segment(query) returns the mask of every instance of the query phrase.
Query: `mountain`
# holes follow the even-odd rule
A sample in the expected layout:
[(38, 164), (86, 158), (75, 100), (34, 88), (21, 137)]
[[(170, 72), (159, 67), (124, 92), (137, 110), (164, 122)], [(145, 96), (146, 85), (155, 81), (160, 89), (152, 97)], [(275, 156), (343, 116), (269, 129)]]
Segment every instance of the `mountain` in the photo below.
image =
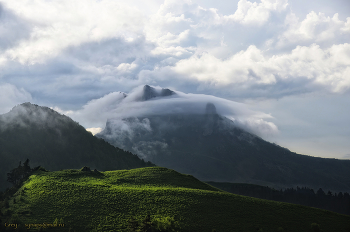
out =
[(176, 226), (175, 230), (155, 230), (159, 231), (191, 231), (210, 232), (214, 229), (221, 232), (244, 231), (309, 231), (312, 224), (317, 223), (323, 232), (348, 232), (350, 227), (350, 217), (348, 216), (314, 208), (241, 196), (222, 191), (200, 181), (192, 176), (181, 174), (173, 170), (159, 167), (152, 167), (128, 170), (108, 171), (99, 173), (77, 170), (65, 170), (53, 172), (36, 171), (11, 198), (7, 200), (8, 206), (0, 217), (0, 229), (6, 223), (16, 222), (19, 226), (26, 224), (37, 224), (31, 227), (39, 227), (45, 223), (50, 227), (54, 227), (54, 221), (58, 224), (56, 228), (48, 228), (49, 231), (75, 231), (79, 232), (92, 231), (98, 232), (113, 231), (142, 231), (140, 230), (130, 230), (132, 219), (142, 223), (148, 214), (155, 225), (167, 225), (171, 223)]
[(175, 92), (168, 89), (162, 89), (157, 91), (157, 89), (153, 88), (148, 85), (145, 85), (143, 88), (143, 94), (136, 100), (142, 101), (146, 101), (153, 98), (159, 97), (163, 97), (170, 96), (175, 94)]
[(49, 170), (57, 170), (71, 168), (79, 168), (86, 166), (100, 170), (110, 170), (125, 169), (152, 166), (152, 164), (146, 163), (131, 153), (114, 147), (103, 140), (95, 137), (83, 127), (68, 117), (60, 114), (49, 108), (39, 106), (29, 103), (25, 103), (15, 107), (9, 112), (0, 116), (0, 191), (10, 186), (6, 181), (6, 173), (18, 166), (19, 161), (24, 162), (28, 157), (31, 167), (42, 166)]
[[(153, 162), (157, 165), (173, 169), (183, 173), (190, 174), (204, 181), (233, 182), (247, 183), (263, 185), (277, 188), (303, 186), (317, 189), (321, 187), (326, 190), (341, 191), (350, 191), (350, 160), (326, 159), (297, 154), (275, 144), (268, 142), (257, 136), (244, 130), (238, 124), (223, 116), (218, 114), (214, 103), (207, 103), (198, 114), (169, 114), (147, 115), (140, 117), (132, 117), (121, 119), (109, 119), (104, 130), (96, 136), (116, 146), (134, 153), (145, 160)], [(145, 86), (143, 95), (139, 98), (145, 101), (155, 101), (169, 97), (158, 95), (155, 99), (147, 96), (152, 96), (152, 87)]]

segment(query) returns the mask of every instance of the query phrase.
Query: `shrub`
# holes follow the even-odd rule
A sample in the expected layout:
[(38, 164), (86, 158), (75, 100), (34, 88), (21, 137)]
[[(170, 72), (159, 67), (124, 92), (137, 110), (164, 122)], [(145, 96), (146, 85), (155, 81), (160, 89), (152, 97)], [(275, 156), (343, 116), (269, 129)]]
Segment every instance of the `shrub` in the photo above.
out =
[(84, 171), (91, 172), (91, 171), (90, 167), (85, 166), (81, 168), (80, 171)]
[(6, 211), (5, 209), (4, 215), (7, 216), (11, 216), (11, 212), (12, 214), (11, 210), (7, 209)]
[(173, 232), (180, 231), (179, 223), (175, 221), (173, 217), (158, 217), (151, 219), (151, 215), (147, 215), (142, 222), (139, 222), (133, 218), (129, 221), (129, 231), (134, 232), (138, 231), (139, 232), (146, 232), (150, 231), (155, 232)]
[(4, 206), (6, 209), (9, 208), (9, 201), (6, 199), (5, 198), (4, 205)]
[(312, 223), (311, 226), (311, 232), (321, 232), (320, 225), (316, 223)]
[[(152, 223), (157, 230), (160, 231), (177, 231), (180, 229), (179, 224), (179, 223), (175, 221), (173, 217), (163, 217), (159, 218), (154, 218), (152, 221)], [(216, 231), (215, 229), (212, 231)]]

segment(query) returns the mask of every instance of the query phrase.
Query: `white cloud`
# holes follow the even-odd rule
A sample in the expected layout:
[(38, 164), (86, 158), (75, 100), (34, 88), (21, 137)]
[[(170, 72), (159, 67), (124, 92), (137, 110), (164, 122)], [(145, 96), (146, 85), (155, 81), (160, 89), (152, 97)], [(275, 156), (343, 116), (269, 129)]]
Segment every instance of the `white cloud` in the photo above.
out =
[(86, 128), (86, 130), (90, 132), (94, 135), (101, 132), (102, 130), (102, 128)]
[[(247, 33), (247, 27), (251, 27), (250, 29), (260, 33), (256, 26), (260, 27), (270, 20), (270, 16), (272, 12), (278, 14), (283, 13), (288, 5), (287, 0), (280, 1), (270, 0), (264, 0), (260, 3), (241, 0), (235, 13), (230, 15), (224, 15), (219, 13), (217, 9), (213, 8), (206, 9), (197, 4), (187, 1), (166, 1), (160, 7), (157, 13), (151, 16), (149, 21), (145, 25), (144, 32), (147, 40), (151, 41), (158, 45), (151, 54), (166, 54), (170, 56), (191, 55), (198, 52), (207, 51), (213, 53), (217, 56), (225, 56), (230, 49), (236, 50), (236, 46), (242, 42), (246, 43), (246, 39), (241, 38), (241, 33)], [(255, 40), (261, 40), (261, 37)]]
[(107, 119), (111, 117), (114, 113), (114, 111), (127, 94), (120, 92), (112, 92), (98, 99), (94, 99), (90, 101), (84, 106), (82, 110), (78, 111), (72, 111), (66, 112), (67, 115), (78, 119), (77, 121), (81, 122), (84, 126), (91, 127), (87, 125), (92, 125), (92, 127), (103, 127)]
[(2, 57), (13, 60), (17, 60), (22, 63), (32, 64), (38, 62), (44, 62), (46, 58), (57, 56), (62, 50), (69, 46), (76, 46), (83, 43), (117, 37), (123, 37), (127, 38), (134, 36), (142, 31), (143, 17), (142, 12), (125, 4), (119, 2), (106, 0), (98, 1), (93, 0), (81, 1), (83, 0), (71, 1), (67, 0), (51, 2), (30, 0), (26, 1), (2, 1), (5, 6), (28, 21), (31, 25), (30, 37), (19, 42), (18, 45), (6, 50)]
[[(89, 102), (80, 110), (68, 113), (67, 115), (80, 122), (87, 127), (99, 127), (103, 128), (108, 119), (115, 119), (109, 123), (118, 123), (113, 126), (121, 127), (120, 131), (124, 131), (129, 136), (133, 136), (129, 130), (130, 125), (121, 119), (147, 116), (152, 115), (162, 115), (178, 113), (181, 114), (204, 114), (207, 103), (210, 102), (215, 105), (218, 113), (231, 119), (244, 128), (252, 132), (261, 136), (276, 134), (279, 130), (274, 124), (265, 120), (272, 118), (270, 115), (260, 112), (250, 110), (247, 105), (208, 95), (198, 94), (186, 94), (176, 90), (176, 95), (169, 96), (146, 101), (137, 101), (143, 93), (143, 86), (139, 86), (133, 90), (127, 95), (120, 92), (114, 92)], [(146, 122), (138, 122), (135, 118), (137, 126), (141, 123), (147, 130)], [(153, 87), (157, 90), (160, 90), (160, 87)]]
[(128, 72), (131, 71), (137, 67), (138, 65), (134, 63), (128, 64), (130, 63), (121, 63), (117, 68), (117, 70), (124, 72)]
[(347, 21), (344, 26), (344, 28), (343, 26), (340, 30), (345, 33), (350, 33), (350, 16), (349, 18), (348, 16)]
[(172, 69), (173, 71), (186, 76), (200, 82), (208, 83), (212, 88), (225, 88), (228, 84), (230, 89), (234, 85), (238, 88), (240, 87), (249, 88), (257, 86), (268, 86), (282, 84), (297, 80), (305, 80), (305, 86), (298, 86), (301, 90), (311, 87), (306, 85), (312, 84), (314, 90), (324, 89), (333, 92), (343, 92), (349, 89), (350, 44), (334, 45), (327, 49), (321, 49), (316, 43), (309, 46), (299, 46), (290, 53), (286, 54), (269, 56), (265, 55), (262, 51), (254, 46), (250, 46), (247, 50), (239, 52), (228, 59), (224, 60), (219, 59), (210, 54), (204, 54), (201, 56), (193, 56), (188, 59), (180, 60)]
[[(202, 7), (201, 3), (196, 4), (190, 1), (164, 1), (152, 15), (147, 15), (139, 5), (133, 0), (135, 7), (119, 1), (106, 0), (70, 1), (66, 0), (50, 4), (46, 1), (21, 0), (17, 1), (3, 1), (5, 19), (12, 25), (23, 25), (27, 30), (15, 43), (3, 44), (3, 51), (0, 55), (1, 72), (0, 77), (16, 86), (26, 82), (25, 90), (35, 92), (38, 98), (53, 99), (58, 95), (64, 95), (65, 101), (74, 101), (77, 97), (80, 103), (99, 97), (116, 89), (127, 91), (141, 84), (170, 85), (180, 87), (191, 86), (191, 91), (214, 94), (219, 92), (221, 96), (246, 98), (267, 97), (273, 98), (313, 91), (329, 91), (339, 93), (349, 91), (348, 68), (349, 62), (348, 43), (340, 43), (349, 34), (350, 17), (346, 22), (339, 19), (337, 15), (330, 17), (324, 14), (311, 12), (301, 21), (291, 13), (287, 0), (238, 1), (237, 8), (232, 14), (223, 15), (218, 9)], [(10, 30), (5, 24), (0, 24), (5, 38)], [(331, 40), (341, 41), (332, 45)], [(27, 84), (34, 81), (37, 85)], [(337, 40), (339, 35), (342, 40)], [(151, 4), (156, 5), (155, 0)]]
[(288, 28), (282, 35), (279, 35), (277, 46), (281, 47), (285, 46), (289, 44), (295, 44), (303, 42), (309, 42), (314, 43), (327, 42), (334, 44), (335, 41), (341, 41), (341, 39), (349, 38), (350, 28), (350, 18), (347, 18), (347, 22), (340, 20), (338, 14), (334, 14), (334, 17), (326, 16), (323, 12), (318, 13), (311, 11), (301, 23), (298, 18), (292, 13), (287, 16), (285, 23)]
[(248, 0), (240, 0), (238, 3), (238, 8), (236, 12), (232, 15), (231, 15), (226, 18), (239, 22), (243, 24), (254, 24), (261, 25), (267, 22), (269, 19), (271, 12), (271, 11), (275, 11), (279, 12), (285, 10), (288, 4), (288, 0), (262, 0), (261, 3), (246, 1)]

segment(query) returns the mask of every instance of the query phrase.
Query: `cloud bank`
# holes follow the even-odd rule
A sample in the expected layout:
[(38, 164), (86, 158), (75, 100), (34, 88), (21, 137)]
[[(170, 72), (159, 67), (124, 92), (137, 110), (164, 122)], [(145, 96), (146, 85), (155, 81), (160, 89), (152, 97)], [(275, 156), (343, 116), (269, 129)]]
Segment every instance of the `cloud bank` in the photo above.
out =
[[(247, 105), (209, 95), (199, 94), (186, 94), (180, 91), (173, 91), (176, 93), (169, 96), (157, 97), (144, 101), (140, 100), (144, 92), (144, 86), (140, 86), (132, 90), (129, 94), (121, 92), (114, 92), (106, 95), (101, 98), (90, 101), (80, 110), (72, 112), (63, 112), (74, 119), (86, 125), (91, 125), (96, 128), (104, 128), (105, 124), (108, 119), (114, 119), (113, 123), (117, 122), (124, 125), (120, 125), (117, 127), (129, 127), (130, 122), (126, 124), (122, 122), (123, 119), (158, 115), (177, 114), (205, 114), (206, 107), (207, 103), (211, 103), (215, 105), (218, 114), (226, 117), (234, 121), (239, 126), (260, 136), (276, 134), (278, 131), (277, 127), (272, 123), (265, 120), (272, 119), (272, 116), (264, 113), (251, 110)], [(141, 125), (147, 129), (147, 122), (140, 122), (135, 119), (133, 126), (137, 126)], [(158, 86), (153, 86), (154, 90), (159, 92), (163, 89)]]
[(179, 0), (150, 1), (148, 8), (142, 1), (134, 0), (129, 3), (109, 0), (98, 1), (66, 0), (54, 3), (42, 1), (18, 1), (2, 0), (1, 4), (0, 31), (0, 78), (2, 82), (23, 88), (30, 93), (36, 93), (37, 99), (67, 107), (72, 104), (76, 108), (88, 101), (117, 90), (128, 91), (140, 85), (149, 84), (164, 86), (173, 86), (181, 90), (214, 95), (234, 99), (276, 98), (314, 92), (339, 93), (349, 92), (350, 34), (350, 16), (345, 19), (337, 14), (333, 15), (312, 11), (300, 18), (293, 12), (299, 9), (292, 8), (287, 0), (237, 1), (236, 9), (229, 14), (224, 14), (215, 8), (206, 8), (198, 1)]

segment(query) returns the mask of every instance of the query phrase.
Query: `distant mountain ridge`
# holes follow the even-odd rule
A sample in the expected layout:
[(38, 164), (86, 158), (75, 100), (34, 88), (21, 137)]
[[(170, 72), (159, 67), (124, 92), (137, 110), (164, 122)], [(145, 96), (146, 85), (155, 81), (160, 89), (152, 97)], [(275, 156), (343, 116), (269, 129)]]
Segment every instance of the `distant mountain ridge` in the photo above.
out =
[[(303, 186), (317, 189), (321, 187), (327, 189), (338, 191), (350, 191), (350, 160), (341, 160), (320, 158), (297, 154), (275, 144), (265, 141), (261, 138), (240, 128), (236, 123), (225, 117), (217, 114), (215, 105), (210, 102), (203, 106), (203, 111), (196, 114), (180, 114), (152, 115), (140, 117), (133, 117), (122, 119), (108, 119), (105, 129), (95, 136), (103, 139), (116, 146), (137, 154), (142, 158), (164, 167), (170, 168), (182, 173), (190, 174), (204, 181), (235, 182), (258, 184), (277, 188)], [(145, 86), (144, 96), (148, 96), (149, 88)], [(148, 100), (152, 98), (143, 97)]]
[(9, 183), (6, 182), (6, 173), (18, 166), (19, 161), (24, 161), (29, 158), (31, 167), (40, 165), (52, 171), (56, 170), (72, 168), (79, 168), (86, 166), (100, 170), (109, 170), (126, 169), (142, 167), (153, 166), (151, 163), (146, 163), (131, 153), (112, 146), (103, 140), (99, 139), (95, 137), (83, 127), (68, 117), (61, 114), (47, 107), (43, 107), (29, 103), (24, 103), (15, 107), (9, 112), (0, 116), (0, 190), (4, 190), (5, 187), (9, 187)]

